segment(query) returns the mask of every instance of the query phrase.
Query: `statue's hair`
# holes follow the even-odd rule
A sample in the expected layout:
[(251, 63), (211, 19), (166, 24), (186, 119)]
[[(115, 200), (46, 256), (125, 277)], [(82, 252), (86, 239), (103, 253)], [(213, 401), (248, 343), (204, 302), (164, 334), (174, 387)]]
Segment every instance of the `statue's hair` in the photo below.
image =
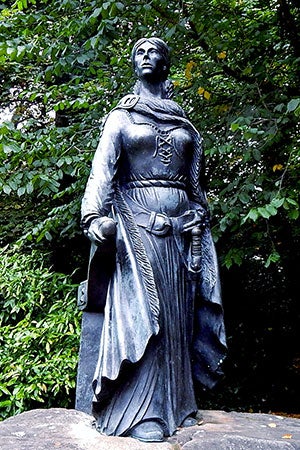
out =
[(162, 55), (164, 62), (165, 68), (162, 75), (162, 81), (166, 80), (168, 76), (170, 68), (170, 50), (167, 44), (161, 39), (157, 37), (151, 37), (149, 38), (142, 38), (137, 41), (133, 47), (131, 54), (131, 60), (134, 68), (135, 70), (135, 56), (137, 51), (140, 46), (146, 42), (148, 42), (156, 47), (161, 55)]

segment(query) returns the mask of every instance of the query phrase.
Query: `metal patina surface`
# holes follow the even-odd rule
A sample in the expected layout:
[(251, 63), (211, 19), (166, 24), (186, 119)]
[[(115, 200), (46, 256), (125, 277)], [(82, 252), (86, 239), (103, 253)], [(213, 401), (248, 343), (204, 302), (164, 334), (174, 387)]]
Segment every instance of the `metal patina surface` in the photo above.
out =
[(134, 437), (142, 441), (160, 441), (174, 433), (178, 426), (194, 425), (197, 408), (194, 390), (194, 380), (209, 388), (213, 387), (222, 373), (221, 367), (226, 351), (226, 346), (217, 262), (209, 225), (209, 215), (204, 186), (204, 171), (202, 139), (179, 105), (171, 100), (173, 84), (167, 80), (170, 66), (169, 47), (159, 38), (140, 39), (134, 46), (132, 53), (133, 67), (138, 79), (132, 94), (127, 94), (105, 119), (82, 204), (82, 228), (92, 244), (87, 283), (80, 287), (79, 304), (84, 313), (77, 393), (77, 407), (90, 401), (91, 391), (87, 393), (82, 386), (93, 372), (93, 413), (98, 431), (106, 435)]

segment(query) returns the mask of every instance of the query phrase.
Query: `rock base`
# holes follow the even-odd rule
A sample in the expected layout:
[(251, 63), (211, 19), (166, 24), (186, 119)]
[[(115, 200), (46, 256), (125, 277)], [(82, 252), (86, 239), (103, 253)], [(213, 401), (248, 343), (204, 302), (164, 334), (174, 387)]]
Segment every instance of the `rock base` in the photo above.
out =
[(0, 423), (0, 450), (133, 450), (271, 450), (300, 450), (300, 420), (286, 417), (264, 414), (255, 414), (215, 411), (199, 411), (199, 425), (178, 430), (175, 435), (169, 438), (164, 443), (143, 443), (131, 438), (109, 437), (99, 434), (93, 426), (93, 418), (87, 414), (79, 411), (55, 408), (46, 410), (39, 409), (30, 411), (8, 419)]

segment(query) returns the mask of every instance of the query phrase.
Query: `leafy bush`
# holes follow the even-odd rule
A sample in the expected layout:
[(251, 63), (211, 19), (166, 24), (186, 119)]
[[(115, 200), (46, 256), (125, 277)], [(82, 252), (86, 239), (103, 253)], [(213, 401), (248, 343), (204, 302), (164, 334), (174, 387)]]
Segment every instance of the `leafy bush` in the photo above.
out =
[(76, 307), (75, 292), (75, 286), (71, 282), (70, 276), (49, 271), (44, 265), (45, 255), (33, 250), (30, 254), (22, 254), (19, 250), (9, 251), (5, 249), (0, 252), (1, 263), (0, 268), (0, 343), (1, 347), (0, 370), (0, 417), (4, 419), (10, 416), (41, 405), (45, 407), (57, 406), (66, 407), (71, 405), (74, 391), (79, 338), (79, 314)]

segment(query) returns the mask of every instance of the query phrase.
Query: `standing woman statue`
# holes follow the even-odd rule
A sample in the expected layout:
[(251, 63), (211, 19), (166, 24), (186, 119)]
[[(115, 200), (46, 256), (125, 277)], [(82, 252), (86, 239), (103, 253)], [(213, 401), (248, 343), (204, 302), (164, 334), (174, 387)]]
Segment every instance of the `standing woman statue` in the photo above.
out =
[[(132, 62), (138, 79), (133, 94), (126, 95), (106, 117), (82, 204), (82, 223), (84, 231), (92, 243), (87, 296), (98, 296), (94, 301), (104, 309), (104, 321), (99, 352), (99, 358), (93, 382), (94, 397), (93, 408), (97, 430), (106, 435), (129, 436), (145, 441), (160, 441), (174, 433), (177, 427), (195, 425), (197, 408), (193, 384), (196, 379), (206, 387), (213, 387), (222, 372), (220, 368), (226, 348), (216, 257), (209, 227), (207, 205), (203, 184), (203, 155), (200, 136), (179, 105), (171, 100), (172, 85), (167, 79), (170, 65), (169, 50), (165, 42), (157, 37), (139, 39), (133, 47)], [(114, 255), (110, 273), (107, 269), (105, 257)], [(109, 279), (104, 289), (103, 272)]]

